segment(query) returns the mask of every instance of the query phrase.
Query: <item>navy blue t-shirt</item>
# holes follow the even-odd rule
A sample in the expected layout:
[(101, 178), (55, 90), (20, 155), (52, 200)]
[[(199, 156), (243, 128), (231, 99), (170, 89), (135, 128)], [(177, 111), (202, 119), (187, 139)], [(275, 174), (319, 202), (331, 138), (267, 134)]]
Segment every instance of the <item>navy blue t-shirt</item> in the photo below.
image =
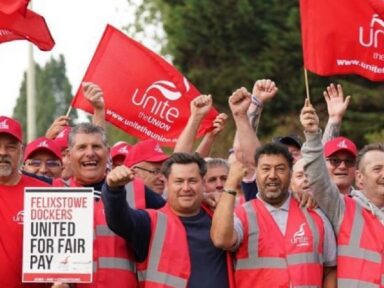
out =
[(245, 201), (249, 201), (256, 198), (257, 192), (258, 194), (258, 189), (256, 183), (257, 182), (252, 182), (248, 183), (244, 182), (241, 182), (241, 187), (243, 191), (244, 195)]
[[(226, 252), (215, 247), (210, 239), (211, 217), (202, 209), (198, 215), (190, 217), (179, 217), (186, 230), (190, 256), (191, 266), (191, 273), (188, 285), (189, 288), (225, 288), (229, 286), (226, 259)], [(125, 199), (125, 191), (124, 186), (117, 190), (112, 191), (104, 184), (102, 194), (108, 226), (116, 233), (127, 240), (134, 252), (137, 261), (141, 262), (145, 260), (148, 253), (151, 234), (151, 221), (148, 213), (144, 210), (135, 210), (129, 207)]]

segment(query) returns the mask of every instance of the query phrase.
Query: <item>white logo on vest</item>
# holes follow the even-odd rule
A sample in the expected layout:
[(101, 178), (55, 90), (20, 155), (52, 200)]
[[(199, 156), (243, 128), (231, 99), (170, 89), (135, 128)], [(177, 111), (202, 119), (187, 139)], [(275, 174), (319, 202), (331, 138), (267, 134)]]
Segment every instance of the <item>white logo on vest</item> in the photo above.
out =
[(294, 234), (291, 240), (291, 243), (299, 247), (306, 246), (310, 245), (309, 244), (308, 238), (305, 234), (304, 226), (306, 225), (304, 222), (302, 225), (301, 223), (299, 230), (296, 232)]

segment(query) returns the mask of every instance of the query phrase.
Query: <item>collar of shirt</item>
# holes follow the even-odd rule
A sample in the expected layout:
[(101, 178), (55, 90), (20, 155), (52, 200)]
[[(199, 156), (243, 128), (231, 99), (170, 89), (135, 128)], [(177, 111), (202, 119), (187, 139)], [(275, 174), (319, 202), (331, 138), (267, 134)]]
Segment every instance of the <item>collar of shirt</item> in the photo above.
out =
[(291, 196), (290, 192), (288, 197), (283, 204), (279, 207), (275, 207), (266, 202), (260, 197), (259, 193), (258, 192), (257, 197), (260, 201), (264, 203), (264, 205), (269, 212), (272, 213), (280, 211), (284, 211), (287, 212), (289, 211), (289, 207)]

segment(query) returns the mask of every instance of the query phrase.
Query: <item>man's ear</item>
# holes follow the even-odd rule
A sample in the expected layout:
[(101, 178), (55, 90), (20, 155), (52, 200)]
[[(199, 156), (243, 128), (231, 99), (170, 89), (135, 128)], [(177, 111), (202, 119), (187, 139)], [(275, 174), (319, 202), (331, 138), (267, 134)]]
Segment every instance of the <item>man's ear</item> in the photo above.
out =
[(355, 173), (355, 183), (356, 187), (360, 190), (362, 190), (364, 185), (364, 177), (363, 173), (359, 170), (356, 170)]

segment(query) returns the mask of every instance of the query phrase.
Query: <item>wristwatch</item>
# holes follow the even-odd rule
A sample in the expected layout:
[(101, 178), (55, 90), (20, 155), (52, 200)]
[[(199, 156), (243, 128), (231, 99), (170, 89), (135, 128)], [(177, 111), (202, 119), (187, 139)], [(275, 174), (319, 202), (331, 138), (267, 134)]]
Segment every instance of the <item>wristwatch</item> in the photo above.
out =
[(224, 189), (224, 193), (225, 192), (234, 196), (238, 195), (237, 194), (236, 190), (230, 189)]

